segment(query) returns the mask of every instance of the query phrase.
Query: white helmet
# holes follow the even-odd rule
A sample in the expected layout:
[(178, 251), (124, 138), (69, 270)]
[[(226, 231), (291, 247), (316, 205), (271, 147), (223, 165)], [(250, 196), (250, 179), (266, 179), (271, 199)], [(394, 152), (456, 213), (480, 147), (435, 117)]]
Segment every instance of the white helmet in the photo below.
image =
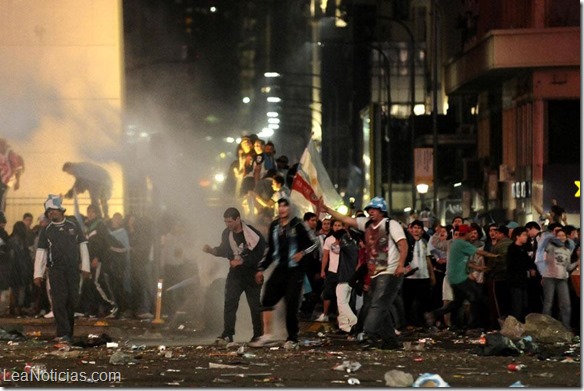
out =
[(65, 212), (66, 210), (62, 205), (62, 198), (59, 196), (50, 194), (45, 202), (44, 207), (45, 205), (45, 216), (49, 217), (48, 216), (48, 211), (51, 209), (56, 209)]

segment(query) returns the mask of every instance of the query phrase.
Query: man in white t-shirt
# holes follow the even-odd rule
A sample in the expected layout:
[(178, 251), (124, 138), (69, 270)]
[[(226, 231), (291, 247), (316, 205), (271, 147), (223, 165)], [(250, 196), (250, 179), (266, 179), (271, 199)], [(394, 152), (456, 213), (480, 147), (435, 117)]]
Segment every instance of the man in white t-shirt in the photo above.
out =
[[(324, 239), (323, 250), (323, 255), (321, 265), (321, 277), (324, 281), (324, 285), (322, 294), (323, 302), (323, 313), (314, 320), (318, 322), (328, 322), (329, 318), (330, 304), (336, 302), (336, 286), (338, 281), (337, 272), (339, 261), (340, 246), (339, 241), (332, 234)], [(339, 220), (334, 220), (332, 224), (332, 231), (335, 232), (343, 229), (343, 223)]]
[(401, 344), (398, 340), (394, 327), (394, 322), (391, 316), (391, 308), (397, 296), (402, 284), (405, 271), (404, 265), (407, 255), (408, 247), (404, 231), (400, 223), (392, 219), (387, 219), (387, 205), (383, 197), (374, 197), (364, 209), (370, 216), (354, 218), (343, 215), (323, 204), (321, 206), (322, 210), (330, 214), (336, 219), (340, 220), (348, 226), (356, 228), (365, 233), (365, 242), (368, 258), (369, 272), (371, 276), (371, 304), (365, 321), (364, 330), (366, 335), (364, 348), (374, 347), (386, 350), (392, 350), (401, 348)]

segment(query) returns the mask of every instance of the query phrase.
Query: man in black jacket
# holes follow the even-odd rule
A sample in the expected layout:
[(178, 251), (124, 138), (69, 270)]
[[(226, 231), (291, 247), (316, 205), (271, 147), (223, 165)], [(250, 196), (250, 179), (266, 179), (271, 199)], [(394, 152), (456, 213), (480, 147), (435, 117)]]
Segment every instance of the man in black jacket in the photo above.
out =
[(249, 347), (261, 347), (275, 344), (271, 332), (271, 325), (274, 306), (283, 298), (286, 304), (286, 327), (288, 334), (287, 340), (283, 347), (289, 349), (297, 347), (299, 330), (298, 319), (299, 302), (305, 276), (305, 266), (306, 256), (315, 251), (318, 247), (317, 243), (312, 239), (302, 221), (292, 214), (290, 202), (287, 198), (280, 198), (278, 202), (279, 216), (270, 226), (268, 237), (268, 250), (265, 258), (257, 268), (256, 279), (257, 283), (263, 283), (263, 272), (269, 267), (271, 263), (275, 263), (275, 267), (267, 281), (262, 300), (262, 314), (264, 329), (264, 333), (258, 340), (250, 342)]
[(205, 244), (203, 251), (212, 255), (229, 259), (230, 267), (225, 286), (224, 313), (224, 331), (216, 340), (216, 344), (226, 344), (233, 341), (233, 337), (235, 333), (236, 314), (241, 293), (245, 292), (251, 315), (253, 326), (252, 342), (262, 335), (262, 323), (260, 311), (260, 300), (261, 284), (256, 283), (255, 276), (260, 261), (265, 257), (266, 243), (259, 230), (241, 221), (240, 213), (236, 208), (230, 207), (224, 211), (224, 221), (227, 228), (223, 231), (220, 246), (214, 247)]

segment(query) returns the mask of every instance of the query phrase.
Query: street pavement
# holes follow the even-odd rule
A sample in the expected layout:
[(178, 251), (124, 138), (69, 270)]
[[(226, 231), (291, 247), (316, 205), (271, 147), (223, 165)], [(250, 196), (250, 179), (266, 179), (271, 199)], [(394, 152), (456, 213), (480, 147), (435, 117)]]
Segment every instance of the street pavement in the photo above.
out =
[[(219, 333), (200, 330), (200, 322), (182, 318), (155, 326), (150, 321), (76, 318), (74, 344), (70, 346), (53, 343), (54, 329), (52, 318), (0, 318), (0, 326), (4, 331), (0, 343), (0, 373), (5, 377), (2, 386), (119, 387), (291, 387), (295, 388), (314, 387), (387, 387), (387, 382), (404, 381), (408, 384), (421, 379), (423, 374), (432, 374), (435, 382), (441, 380), (453, 387), (507, 387), (519, 383), (531, 387), (581, 387), (580, 340), (550, 344), (540, 344), (539, 352), (514, 356), (497, 355), (487, 356), (479, 354), (486, 338), (478, 332), (459, 335), (449, 331), (407, 330), (400, 335), (405, 347), (397, 351), (363, 350), (360, 344), (336, 333), (332, 324), (301, 321), (299, 346), (286, 350), (282, 343), (274, 347), (250, 348), (245, 336), (226, 346), (216, 346), (213, 341)], [(35, 379), (19, 382), (10, 379), (9, 371), (14, 377), (31, 372), (31, 368), (47, 371), (46, 381)], [(81, 372), (86, 373), (83, 381), (79, 381)]]

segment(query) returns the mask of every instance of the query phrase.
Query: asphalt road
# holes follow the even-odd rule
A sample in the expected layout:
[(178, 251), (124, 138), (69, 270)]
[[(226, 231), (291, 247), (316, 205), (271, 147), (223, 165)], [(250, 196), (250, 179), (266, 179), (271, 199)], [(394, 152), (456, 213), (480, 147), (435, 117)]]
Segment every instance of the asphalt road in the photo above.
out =
[[(517, 382), (529, 387), (581, 387), (580, 343), (539, 344), (539, 353), (515, 356), (478, 356), (481, 338), (477, 333), (462, 336), (446, 331), (429, 333), (422, 330), (404, 332), (401, 338), (408, 346), (398, 351), (363, 350), (358, 342), (336, 335), (329, 324), (306, 322), (301, 323), (300, 343), (297, 349), (286, 350), (281, 345), (269, 348), (249, 348), (245, 337), (227, 346), (213, 346), (215, 334), (197, 330), (196, 321), (172, 322), (155, 326), (146, 321), (76, 319), (75, 344), (70, 350), (51, 341), (54, 336), (53, 322), (49, 319), (18, 318), (1, 318), (0, 326), (4, 331), (18, 330), (27, 337), (14, 340), (6, 340), (11, 334), (2, 333), (0, 343), (0, 378), (10, 372), (13, 380), (4, 379), (1, 386), (116, 387), (282, 387), (303, 388), (386, 387), (386, 374), (392, 370), (404, 372), (415, 380), (425, 373), (436, 374), (452, 387), (508, 387)], [(38, 380), (27, 375), (44, 366), (46, 374)], [(509, 371), (509, 364), (519, 365), (519, 371)], [(117, 347), (107, 347), (106, 340), (117, 343)], [(118, 360), (122, 365), (113, 365), (111, 360)]]

